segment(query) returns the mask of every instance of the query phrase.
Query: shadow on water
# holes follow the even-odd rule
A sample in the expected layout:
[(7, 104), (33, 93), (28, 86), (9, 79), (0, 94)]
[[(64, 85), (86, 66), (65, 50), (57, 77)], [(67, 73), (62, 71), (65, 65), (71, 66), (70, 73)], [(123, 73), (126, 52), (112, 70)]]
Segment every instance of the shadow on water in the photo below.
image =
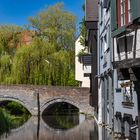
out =
[(72, 105), (64, 102), (60, 102), (62, 103), (56, 103), (51, 105), (47, 108), (45, 110), (42, 117), (45, 123), (50, 127), (54, 129), (62, 130), (66, 130), (74, 127), (79, 124), (79, 109)]
[(79, 116), (77, 115), (70, 115), (72, 116), (68, 115), (63, 116), (65, 115), (57, 115), (53, 116), (49, 115), (50, 116), (43, 116), (43, 119), (46, 124), (51, 128), (59, 130), (67, 130), (76, 126), (79, 124)]

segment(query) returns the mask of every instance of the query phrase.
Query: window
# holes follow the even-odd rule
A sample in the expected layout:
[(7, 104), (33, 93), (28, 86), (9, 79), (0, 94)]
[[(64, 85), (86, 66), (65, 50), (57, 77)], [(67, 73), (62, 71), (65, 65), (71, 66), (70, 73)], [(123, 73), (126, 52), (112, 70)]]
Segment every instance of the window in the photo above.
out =
[(107, 41), (107, 35), (105, 35), (104, 38), (104, 51), (105, 53), (108, 48)]
[(133, 102), (133, 90), (134, 92), (133, 83), (131, 81), (127, 80), (123, 82), (122, 81), (121, 86), (123, 90), (123, 94), (124, 102), (131, 102), (129, 103)]
[(121, 4), (120, 2), (121, 8), (121, 26), (125, 25), (125, 0), (121, 0)]
[(101, 44), (100, 49), (101, 47), (100, 51), (101, 59), (102, 59), (104, 51), (103, 46), (103, 38), (101, 38), (101, 42), (100, 46)]
[(131, 1), (132, 0), (117, 0), (117, 15), (118, 19), (117, 17), (118, 23), (118, 27), (120, 27), (126, 25), (130, 22), (131, 22), (131, 11), (132, 13), (131, 8), (131, 3), (130, 5)]
[(131, 22), (132, 16), (132, 10), (130, 4), (131, 4), (131, 0), (128, 0), (128, 22)]
[(110, 30), (110, 26), (108, 26), (108, 27), (107, 40), (108, 48), (110, 48), (111, 39)]
[(102, 24), (103, 18), (103, 3), (101, 1), (100, 6), (100, 24)]

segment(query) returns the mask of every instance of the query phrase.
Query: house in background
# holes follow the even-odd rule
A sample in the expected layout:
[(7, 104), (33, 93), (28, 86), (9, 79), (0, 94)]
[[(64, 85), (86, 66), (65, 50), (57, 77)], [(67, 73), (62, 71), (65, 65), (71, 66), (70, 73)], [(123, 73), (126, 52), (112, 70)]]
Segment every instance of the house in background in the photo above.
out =
[(10, 38), (9, 43), (11, 47), (16, 48), (22, 47), (22, 45), (27, 45), (27, 46), (31, 44), (33, 40), (33, 39), (37, 34), (37, 32), (33, 30), (24, 30), (20, 32), (16, 32), (14, 36), (10, 36)]
[(37, 34), (37, 32), (33, 30), (24, 30), (23, 32), (19, 33), (20, 39), (20, 43), (26, 45), (30, 45), (31, 44), (33, 39)]
[[(90, 80), (89, 76), (91, 73), (91, 59), (90, 55), (89, 55), (87, 50), (85, 50), (85, 47), (81, 45), (80, 41), (80, 37), (76, 40), (75, 45), (75, 80), (79, 81), (79, 86), (82, 87), (90, 87)], [(86, 58), (89, 58), (85, 60), (85, 57), (88, 56), (90, 56)], [(85, 64), (84, 62), (86, 61), (87, 63)]]

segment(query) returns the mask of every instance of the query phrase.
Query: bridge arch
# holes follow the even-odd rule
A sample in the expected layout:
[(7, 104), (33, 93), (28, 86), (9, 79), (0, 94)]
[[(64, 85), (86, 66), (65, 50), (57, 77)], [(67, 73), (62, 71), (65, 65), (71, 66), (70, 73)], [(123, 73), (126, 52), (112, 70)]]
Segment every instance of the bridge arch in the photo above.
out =
[(70, 104), (76, 107), (81, 111), (79, 112), (83, 112), (87, 114), (93, 114), (94, 116), (94, 108), (89, 105), (89, 89), (85, 88), (80, 89), (82, 88), (60, 87), (50, 87), (44, 86), (18, 85), (13, 85), (9, 86), (0, 86), (0, 100), (9, 100), (18, 102), (24, 106), (33, 116), (35, 116), (39, 115), (39, 111), (41, 116), (43, 112), (49, 105), (50, 105), (54, 103), (61, 102), (65, 102)]
[(47, 101), (41, 106), (40, 110), (40, 114), (42, 115), (44, 111), (52, 105), (57, 103), (61, 103), (64, 102), (72, 105), (79, 109), (80, 113), (81, 112), (83, 111), (83, 107), (77, 102), (71, 99), (66, 98), (62, 97), (57, 97), (53, 98)]
[(30, 114), (34, 114), (33, 113), (30, 108), (30, 106), (23, 101), (17, 98), (11, 97), (3, 97), (1, 98), (0, 96), (0, 102), (3, 101), (12, 101), (16, 102), (20, 104), (25, 108), (27, 109)]

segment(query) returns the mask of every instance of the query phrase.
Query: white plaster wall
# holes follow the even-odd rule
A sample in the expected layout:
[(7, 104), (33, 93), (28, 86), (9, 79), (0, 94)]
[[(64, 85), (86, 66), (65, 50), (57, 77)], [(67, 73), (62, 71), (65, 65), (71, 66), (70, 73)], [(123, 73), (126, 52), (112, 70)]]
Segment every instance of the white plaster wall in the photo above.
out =
[[(112, 37), (111, 36), (110, 34), (109, 36), (111, 29), (110, 27), (110, 31), (108, 27), (110, 26), (110, 10), (106, 11), (105, 7), (103, 10), (103, 17), (101, 20), (101, 7), (99, 3), (99, 22), (98, 27), (99, 25), (98, 36), (98, 66), (99, 64), (98, 69), (98, 75), (99, 75), (103, 74), (104, 76), (104, 73), (108, 71), (108, 69), (112, 68), (112, 63), (111, 65), (112, 59), (111, 61), (112, 56), (112, 52), (111, 49), (112, 51), (111, 47), (113, 46), (109, 46), (111, 43), (111, 39), (108, 38), (108, 36)], [(100, 80), (102, 79), (98, 78), (98, 108), (99, 108), (98, 113), (98, 123), (102, 123), (103, 121), (104, 102), (106, 102), (106, 100), (104, 98), (105, 91), (103, 91), (104, 89), (102, 88), (104, 88), (103, 84), (105, 84)], [(109, 124), (109, 115), (108, 113), (104, 114), (107, 115), (107, 122), (105, 122)], [(107, 42), (105, 44), (104, 37), (106, 35)], [(101, 45), (101, 39), (103, 39), (103, 48)], [(105, 62), (107, 62), (106, 66), (104, 67)], [(102, 54), (101, 52), (102, 49)], [(103, 2), (102, 0), (100, 2), (102, 1)], [(107, 49), (108, 48), (110, 49)]]
[(136, 50), (136, 58), (140, 58), (140, 30), (138, 30), (137, 37)]
[[(99, 74), (105, 73), (104, 72), (111, 68), (112, 64), (111, 66), (111, 60), (112, 62), (111, 57), (111, 47), (113, 46), (109, 46), (109, 42), (112, 40), (108, 40), (108, 35), (109, 33), (108, 26), (110, 26), (110, 10), (106, 11), (105, 7), (103, 10), (103, 19), (99, 18), (99, 32), (98, 30), (99, 34), (99, 38), (98, 47), (100, 47), (98, 50), (98, 55), (99, 69), (99, 71), (100, 69)], [(107, 36), (107, 45), (108, 47), (106, 48), (110, 48), (109, 51), (107, 51), (105, 50), (104, 41), (103, 42), (104, 46), (103, 44), (103, 54), (101, 54), (101, 38), (103, 38), (106, 34)], [(105, 62), (105, 58), (107, 62), (107, 63), (106, 67), (103, 67), (103, 66)], [(101, 23), (100, 25), (101, 21), (102, 20), (102, 25)], [(99, 13), (101, 12), (100, 10)], [(100, 5), (99, 6), (100, 8)]]
[(83, 69), (84, 69), (84, 73), (91, 73), (91, 66), (84, 66)]
[(90, 87), (90, 81), (89, 77), (84, 77), (84, 69), (83, 64), (78, 61), (78, 59), (77, 54), (78, 54), (80, 50), (84, 48), (80, 43), (79, 41), (80, 37), (76, 40), (75, 45), (75, 80), (83, 82), (81, 83), (83, 84), (80, 86), (84, 87)]
[(98, 81), (98, 109), (99, 107), (98, 113), (99, 111), (98, 116), (98, 123), (101, 124), (103, 120), (102, 119), (102, 112), (103, 108), (104, 100), (102, 97), (102, 90), (103, 86), (102, 88), (102, 83), (100, 79)]
[(138, 105), (137, 102), (137, 96), (136, 92), (133, 92), (133, 100), (134, 106), (131, 108), (127, 108), (122, 105), (123, 99), (123, 93), (121, 92), (116, 92), (116, 88), (118, 88), (118, 85), (117, 72), (118, 71), (114, 70), (114, 116), (116, 112), (121, 112), (123, 116), (125, 112), (127, 114), (132, 114), (134, 120), (135, 118), (138, 114), (137, 105)]
[[(137, 29), (136, 43), (136, 58), (140, 58), (140, 28), (138, 31)], [(135, 31), (132, 32), (126, 35), (129, 36), (133, 36), (132, 49), (132, 50), (127, 52), (128, 56), (128, 59), (132, 59), (133, 57), (134, 48), (135, 42), (134, 44), (135, 40)], [(115, 61), (119, 61), (119, 56), (117, 52), (117, 43), (115, 38), (114, 40), (114, 47)], [(125, 52), (121, 52), (120, 55), (120, 60), (124, 60), (125, 58)], [(123, 44), (121, 47), (125, 48), (124, 47)]]
[(117, 47), (116, 38), (113, 39), (114, 51), (114, 59), (115, 61), (119, 61), (119, 58), (117, 52)]
[[(111, 59), (110, 58), (111, 58), (111, 51), (107, 52), (106, 54), (105, 53), (102, 59), (100, 59), (100, 74), (104, 73), (105, 71), (107, 71), (108, 69), (111, 68)], [(106, 59), (107, 63), (106, 67), (103, 67), (104, 64), (105, 62), (105, 60), (104, 59)], [(104, 58), (104, 57), (106, 57), (106, 58)], [(105, 56), (106, 55), (106, 56)]]

